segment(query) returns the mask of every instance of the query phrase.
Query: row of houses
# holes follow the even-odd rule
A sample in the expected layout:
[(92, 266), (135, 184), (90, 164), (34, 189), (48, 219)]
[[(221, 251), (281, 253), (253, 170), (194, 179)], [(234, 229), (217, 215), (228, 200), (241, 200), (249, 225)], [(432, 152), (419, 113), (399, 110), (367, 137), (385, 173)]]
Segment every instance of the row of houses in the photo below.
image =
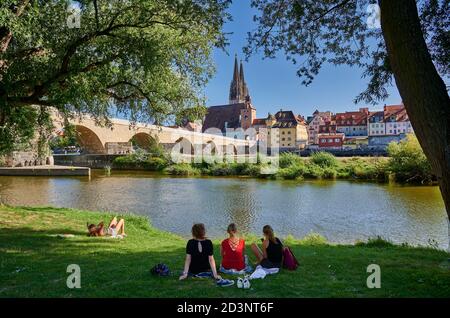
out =
[(329, 111), (321, 112), (317, 110), (307, 119), (308, 127), (308, 144), (310, 147), (327, 148), (340, 148), (345, 147), (352, 148), (364, 145), (375, 147), (385, 147), (389, 142), (402, 139), (407, 133), (414, 133), (404, 105), (385, 105), (381, 111), (371, 111), (367, 108), (361, 108), (357, 111), (354, 111), (334, 114)]
[[(248, 87), (245, 79), (242, 60), (239, 67), (236, 56), (234, 65), (233, 76), (230, 86), (228, 104), (209, 107), (201, 128), (203, 132), (223, 134), (231, 137), (243, 139), (253, 139), (266, 142), (269, 147), (277, 147), (283, 150), (299, 150), (307, 148), (355, 148), (368, 146), (377, 147), (384, 147), (393, 140), (399, 140), (412, 130), (404, 105), (385, 105), (383, 110), (371, 111), (367, 108), (361, 108), (357, 111), (351, 111), (335, 114), (330, 111), (321, 111), (317, 110), (310, 116), (306, 118), (289, 110), (281, 109), (274, 114), (269, 113), (266, 118), (257, 118), (256, 113), (256, 108), (252, 103)], [(253, 134), (248, 132), (253, 130)]]

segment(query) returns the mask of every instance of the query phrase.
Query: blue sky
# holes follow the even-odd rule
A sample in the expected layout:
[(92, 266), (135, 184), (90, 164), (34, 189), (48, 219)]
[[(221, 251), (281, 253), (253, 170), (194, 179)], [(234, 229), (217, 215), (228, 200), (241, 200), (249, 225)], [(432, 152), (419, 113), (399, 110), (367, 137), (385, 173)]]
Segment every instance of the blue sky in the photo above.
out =
[[(361, 79), (362, 69), (341, 66), (325, 65), (312, 84), (307, 87), (301, 85), (301, 80), (296, 74), (296, 67), (280, 53), (277, 59), (264, 59), (261, 54), (252, 56), (248, 62), (244, 64), (246, 81), (249, 88), (253, 103), (257, 110), (257, 117), (265, 117), (269, 111), (273, 113), (281, 109), (291, 110), (298, 114), (309, 116), (316, 109), (336, 112), (349, 111), (367, 105), (363, 104), (354, 105), (353, 101), (356, 96), (365, 89), (368, 79)], [(205, 90), (205, 94), (207, 98), (207, 106), (220, 105), (228, 103), (229, 86), (231, 81), (235, 54), (240, 58), (245, 59), (242, 50), (246, 43), (247, 32), (253, 30), (256, 26), (253, 21), (254, 10), (250, 6), (250, 0), (234, 0), (230, 10), (234, 20), (225, 25), (224, 32), (233, 32), (229, 37), (230, 44), (227, 49), (229, 56), (221, 50), (215, 50), (214, 55), (217, 71), (215, 77), (210, 81)], [(402, 101), (395, 86), (387, 88), (390, 94), (388, 99), (376, 106), (370, 106), (371, 109), (382, 109), (383, 104), (397, 104)]]

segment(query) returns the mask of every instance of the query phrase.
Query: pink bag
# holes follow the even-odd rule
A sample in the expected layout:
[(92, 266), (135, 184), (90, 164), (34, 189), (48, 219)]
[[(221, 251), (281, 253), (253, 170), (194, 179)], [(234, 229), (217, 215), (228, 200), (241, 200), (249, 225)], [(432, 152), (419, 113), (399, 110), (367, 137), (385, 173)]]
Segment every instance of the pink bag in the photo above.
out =
[(284, 260), (284, 262), (283, 267), (289, 270), (296, 270), (299, 265), (299, 264), (291, 249), (288, 247), (286, 247), (283, 252)]

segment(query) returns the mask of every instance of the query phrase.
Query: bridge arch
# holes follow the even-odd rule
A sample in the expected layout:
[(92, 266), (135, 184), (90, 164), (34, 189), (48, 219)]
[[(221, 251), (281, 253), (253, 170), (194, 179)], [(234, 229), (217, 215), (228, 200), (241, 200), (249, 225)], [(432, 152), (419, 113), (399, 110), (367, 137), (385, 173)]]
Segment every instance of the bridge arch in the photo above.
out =
[(90, 129), (85, 126), (76, 124), (75, 126), (76, 136), (77, 140), (81, 147), (84, 153), (93, 154), (106, 154), (105, 148), (103, 144), (98, 136), (94, 131)]
[(130, 143), (131, 141), (134, 147), (136, 144), (136, 146), (144, 150), (150, 150), (152, 146), (157, 144), (158, 143), (156, 139), (149, 134), (149, 133), (140, 132), (133, 135), (134, 136), (130, 139)]
[(223, 152), (221, 150), (212, 139), (205, 144), (205, 145), (203, 149), (203, 154), (207, 156), (210, 155), (212, 156), (219, 155)]
[(177, 154), (192, 155), (194, 155), (194, 147), (191, 142), (187, 138), (183, 137), (178, 138), (175, 143), (173, 150), (174, 149)]

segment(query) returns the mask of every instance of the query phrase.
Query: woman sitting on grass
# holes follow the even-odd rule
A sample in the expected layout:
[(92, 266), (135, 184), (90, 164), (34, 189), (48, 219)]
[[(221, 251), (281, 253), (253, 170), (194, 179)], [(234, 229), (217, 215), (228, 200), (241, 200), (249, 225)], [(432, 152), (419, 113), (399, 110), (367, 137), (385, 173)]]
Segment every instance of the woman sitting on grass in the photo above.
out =
[(245, 240), (238, 236), (237, 228), (235, 224), (231, 223), (228, 227), (227, 232), (230, 237), (222, 241), (220, 252), (221, 250), (222, 261), (220, 269), (220, 272), (227, 274), (243, 274), (247, 272), (251, 272), (252, 268), (248, 265), (248, 261), (246, 255), (244, 255), (245, 251)]
[(217, 273), (216, 266), (213, 254), (213, 245), (210, 239), (206, 239), (206, 232), (204, 224), (199, 224), (193, 224), (192, 231), (193, 239), (189, 240), (186, 247), (186, 256), (184, 270), (179, 279), (182, 280), (190, 276), (201, 278), (209, 278), (213, 277), (216, 281), (218, 286), (230, 286), (235, 283), (232, 281), (222, 279)]
[(103, 236), (108, 235), (112, 237), (123, 237), (127, 236), (124, 231), (125, 224), (125, 220), (123, 218), (118, 221), (116, 216), (111, 221), (107, 230), (105, 232), (104, 226), (104, 222), (100, 222), (97, 226), (94, 224), (87, 224), (88, 232), (88, 236)]
[(283, 245), (281, 241), (275, 236), (272, 227), (269, 225), (264, 225), (263, 230), (264, 238), (262, 244), (262, 252), (259, 248), (254, 242), (251, 247), (251, 248), (259, 263), (262, 267), (268, 269), (277, 268), (281, 268), (283, 260)]

